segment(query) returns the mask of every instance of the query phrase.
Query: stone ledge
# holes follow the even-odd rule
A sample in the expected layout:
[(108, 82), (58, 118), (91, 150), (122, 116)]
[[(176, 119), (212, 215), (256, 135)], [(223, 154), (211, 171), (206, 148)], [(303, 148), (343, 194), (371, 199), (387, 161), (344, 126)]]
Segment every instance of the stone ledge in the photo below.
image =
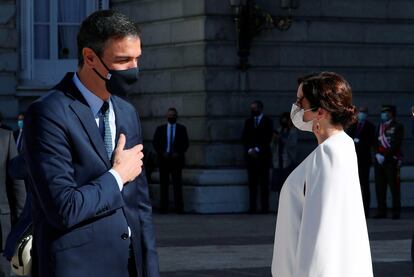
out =
[[(183, 169), (183, 183), (184, 185), (201, 187), (206, 186), (208, 187), (213, 186), (235, 186), (242, 185), (242, 186), (247, 184), (247, 173), (245, 169)], [(403, 166), (401, 169), (401, 179), (402, 183), (414, 183), (414, 166)], [(158, 172), (154, 172), (151, 176), (155, 183), (159, 183), (159, 176)], [(373, 182), (374, 180), (374, 171), (372, 167), (370, 174), (370, 181)]]
[[(206, 214), (213, 213), (238, 213), (247, 212), (249, 208), (247, 177), (246, 171), (242, 169), (217, 169), (215, 170), (187, 169), (183, 171), (183, 188), (184, 208), (185, 212)], [(402, 176), (401, 191), (401, 201), (403, 207), (410, 207), (414, 206), (414, 166), (407, 166), (402, 168), (401, 172)], [(159, 200), (160, 196), (159, 187), (159, 176), (156, 171), (152, 176), (155, 183), (149, 186), (150, 191), (153, 201), (153, 205), (155, 208), (159, 207)], [(269, 196), (270, 209), (274, 211), (277, 206), (277, 196), (275, 192), (271, 192)], [(375, 184), (371, 181), (371, 208), (376, 208), (375, 189)], [(173, 205), (173, 193), (172, 186), (170, 186), (170, 204)], [(389, 206), (391, 202), (391, 197), (388, 193), (387, 202)]]
[[(203, 187), (220, 186), (224, 187), (229, 186), (243, 186), (247, 184), (247, 174), (245, 170), (241, 169), (183, 169), (183, 184), (189, 186)], [(155, 172), (151, 175), (156, 184), (159, 182), (159, 176), (158, 172)]]

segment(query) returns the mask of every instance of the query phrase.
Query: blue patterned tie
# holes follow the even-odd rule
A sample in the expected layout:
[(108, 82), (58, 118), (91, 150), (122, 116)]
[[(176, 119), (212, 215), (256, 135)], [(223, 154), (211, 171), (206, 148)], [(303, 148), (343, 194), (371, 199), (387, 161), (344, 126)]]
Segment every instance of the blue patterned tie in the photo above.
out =
[(103, 138), (106, 151), (109, 159), (111, 159), (113, 149), (112, 144), (112, 139), (110, 127), (109, 122), (109, 103), (105, 100), (101, 108), (101, 114), (103, 118), (103, 130), (104, 128), (103, 135), (104, 133)]

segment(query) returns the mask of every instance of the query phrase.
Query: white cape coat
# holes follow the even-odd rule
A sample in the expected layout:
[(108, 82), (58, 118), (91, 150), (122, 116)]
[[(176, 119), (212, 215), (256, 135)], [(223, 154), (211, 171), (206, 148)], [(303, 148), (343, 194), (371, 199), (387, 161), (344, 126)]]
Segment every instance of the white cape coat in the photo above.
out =
[[(295, 169), (287, 179), (282, 189), (279, 202), (272, 267), (272, 277), (372, 277), (373, 275), (369, 241), (359, 181), (356, 154), (353, 140), (343, 131), (332, 136), (322, 143)], [(304, 187), (306, 183), (306, 192)]]

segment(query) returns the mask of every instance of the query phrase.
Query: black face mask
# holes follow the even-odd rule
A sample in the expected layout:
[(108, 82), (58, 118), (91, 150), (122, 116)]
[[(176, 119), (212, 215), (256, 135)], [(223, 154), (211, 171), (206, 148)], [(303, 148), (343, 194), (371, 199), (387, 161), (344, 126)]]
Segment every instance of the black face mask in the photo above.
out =
[(173, 117), (170, 117), (167, 119), (170, 124), (175, 124), (177, 122), (177, 118)]
[(251, 115), (254, 117), (260, 116), (261, 112), (257, 110), (251, 110)]
[(98, 56), (101, 62), (108, 71), (107, 78), (104, 78), (94, 67), (93, 69), (96, 74), (103, 80), (105, 81), (106, 87), (108, 91), (113, 95), (117, 95), (123, 97), (127, 97), (129, 93), (133, 92), (137, 88), (139, 73), (139, 67), (130, 68), (125, 70), (117, 70), (109, 69), (100, 57)]

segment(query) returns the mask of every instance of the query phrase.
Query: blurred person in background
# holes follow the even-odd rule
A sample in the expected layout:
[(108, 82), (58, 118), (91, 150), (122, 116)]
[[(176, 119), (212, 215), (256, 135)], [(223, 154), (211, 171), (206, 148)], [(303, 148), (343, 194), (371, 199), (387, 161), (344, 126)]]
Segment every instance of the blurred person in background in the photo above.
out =
[(242, 142), (244, 146), (244, 150), (247, 166), (248, 175), (250, 207), (249, 209), (250, 213), (256, 213), (257, 209), (257, 191), (260, 187), (261, 213), (268, 213), (269, 209), (269, 180), (271, 160), (272, 156), (270, 146), (273, 134), (273, 123), (271, 119), (263, 113), (264, 107), (263, 102), (256, 100), (251, 103), (250, 107), (251, 115), (245, 122), (242, 137)]
[(360, 107), (357, 117), (357, 122), (353, 124), (348, 128), (347, 132), (350, 137), (354, 140), (357, 156), (358, 162), (358, 169), (362, 195), (364, 206), (365, 215), (368, 219), (369, 215), (370, 201), (371, 197), (370, 188), (370, 170), (372, 163), (373, 156), (372, 155), (372, 150), (373, 150), (376, 138), (375, 137), (375, 126), (367, 119), (368, 115), (368, 109), (365, 107)]
[(381, 111), (381, 122), (378, 127), (376, 133), (376, 143), (375, 148), (376, 152), (375, 157), (375, 178), (378, 209), (377, 213), (374, 218), (378, 219), (387, 217), (387, 207), (386, 198), (388, 185), (390, 188), (392, 199), (392, 219), (399, 219), (400, 217), (401, 204), (400, 195), (400, 169), (402, 158), (402, 154), (401, 147), (404, 134), (404, 126), (396, 121), (396, 107), (392, 105), (383, 105)]
[(25, 185), (23, 181), (13, 180), (9, 174), (10, 161), (17, 156), (17, 151), (12, 132), (8, 130), (0, 129), (0, 277), (10, 277), (10, 264), (3, 254), (5, 248), (6, 238), (10, 231), (12, 226), (16, 223), (23, 209), (26, 195)]
[(13, 133), (16, 144), (17, 149), (19, 153), (21, 152), (22, 148), (23, 129), (24, 121), (24, 113), (19, 113), (17, 119), (17, 126), (18, 128)]
[(175, 209), (177, 213), (183, 213), (184, 209), (182, 190), (182, 170), (185, 164), (185, 153), (189, 146), (189, 141), (187, 131), (185, 126), (177, 123), (178, 115), (176, 108), (172, 107), (168, 109), (166, 119), (167, 119), (167, 123), (157, 127), (153, 139), (153, 146), (157, 154), (157, 160), (159, 165), (160, 183), (160, 213), (168, 213), (169, 197), (169, 182), (171, 177), (173, 188)]
[(289, 112), (285, 112), (280, 115), (279, 120), (279, 128), (274, 131), (272, 140), (271, 144), (272, 156), (272, 174), (271, 189), (279, 194), (283, 184), (289, 175), (297, 165), (297, 149), (298, 133), (291, 120)]

